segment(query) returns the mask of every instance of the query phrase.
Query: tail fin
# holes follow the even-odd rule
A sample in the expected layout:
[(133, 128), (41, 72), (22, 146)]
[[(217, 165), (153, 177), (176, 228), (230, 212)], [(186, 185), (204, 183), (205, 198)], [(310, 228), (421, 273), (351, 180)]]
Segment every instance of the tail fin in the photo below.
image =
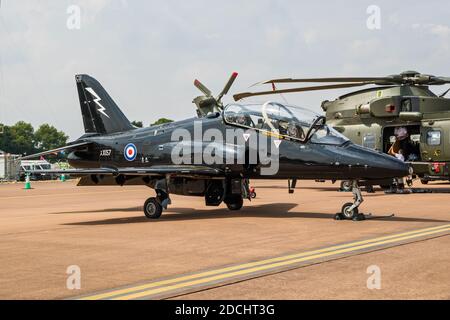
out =
[(116, 104), (99, 82), (93, 78), (87, 75), (76, 75), (76, 81), (85, 131), (87, 133), (97, 133), (104, 134), (127, 131), (135, 128), (129, 121)]

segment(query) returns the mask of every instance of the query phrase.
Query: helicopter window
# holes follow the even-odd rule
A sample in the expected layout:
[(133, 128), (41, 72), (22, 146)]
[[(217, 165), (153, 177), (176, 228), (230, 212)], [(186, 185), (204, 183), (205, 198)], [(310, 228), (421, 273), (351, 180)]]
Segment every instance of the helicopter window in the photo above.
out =
[(402, 108), (401, 106), (402, 112), (411, 112), (412, 110), (412, 108), (411, 99), (404, 99), (402, 102)]
[(376, 147), (376, 138), (375, 134), (371, 133), (368, 133), (363, 136), (363, 146), (370, 149), (375, 149)]
[(441, 143), (441, 132), (437, 130), (427, 131), (427, 144), (433, 146), (440, 145)]

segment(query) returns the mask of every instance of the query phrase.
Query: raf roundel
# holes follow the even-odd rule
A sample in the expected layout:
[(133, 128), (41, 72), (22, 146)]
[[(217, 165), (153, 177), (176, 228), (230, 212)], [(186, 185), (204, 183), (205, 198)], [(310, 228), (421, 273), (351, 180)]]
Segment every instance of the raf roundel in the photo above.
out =
[(124, 156), (127, 161), (134, 161), (137, 155), (137, 150), (136, 146), (132, 143), (128, 143), (124, 149)]

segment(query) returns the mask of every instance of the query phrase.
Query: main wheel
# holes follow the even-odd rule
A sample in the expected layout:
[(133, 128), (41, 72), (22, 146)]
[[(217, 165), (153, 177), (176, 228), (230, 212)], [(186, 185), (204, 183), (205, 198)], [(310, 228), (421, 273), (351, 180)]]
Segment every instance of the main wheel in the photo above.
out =
[(425, 185), (429, 183), (429, 180), (424, 179), (420, 179), (421, 183)]
[(250, 194), (251, 198), (254, 198), (252, 199), (256, 198), (256, 192), (253, 192)]
[(358, 208), (353, 208), (355, 209), (350, 210), (350, 207), (354, 204), (352, 203), (347, 203), (343, 205), (341, 212), (343, 216), (347, 219), (351, 219), (359, 214), (359, 212)]
[(144, 204), (144, 213), (147, 218), (152, 219), (157, 219), (161, 216), (162, 212), (162, 207), (160, 203), (158, 202), (156, 198), (152, 197), (148, 199), (147, 199), (145, 203)]
[(243, 199), (240, 195), (238, 196), (233, 196), (225, 200), (225, 202), (229, 210), (234, 211), (240, 210), (243, 206)]

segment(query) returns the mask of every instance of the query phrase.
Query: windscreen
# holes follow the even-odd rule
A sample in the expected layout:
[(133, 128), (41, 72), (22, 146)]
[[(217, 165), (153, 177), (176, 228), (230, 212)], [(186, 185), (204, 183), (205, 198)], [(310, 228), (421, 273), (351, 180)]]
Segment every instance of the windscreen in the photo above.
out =
[(224, 112), (224, 116), (227, 123), (268, 132), (287, 137), (304, 141), (307, 133), (311, 125), (318, 115), (309, 110), (297, 107), (289, 106), (273, 102), (268, 102), (264, 104), (250, 104), (246, 105), (236, 104), (228, 105)]
[(300, 107), (273, 102), (268, 102), (264, 104), (232, 104), (227, 106), (224, 111), (224, 118), (227, 123), (238, 126), (257, 130), (304, 142), (311, 138), (311, 142), (322, 144), (341, 144), (348, 140), (334, 130), (325, 125), (324, 121), (319, 121), (321, 116), (310, 110)]
[(328, 126), (329, 125), (324, 125), (317, 129), (318, 130), (313, 130), (312, 134), (310, 139), (311, 143), (321, 144), (336, 145), (341, 145), (346, 142), (350, 140), (334, 129)]

